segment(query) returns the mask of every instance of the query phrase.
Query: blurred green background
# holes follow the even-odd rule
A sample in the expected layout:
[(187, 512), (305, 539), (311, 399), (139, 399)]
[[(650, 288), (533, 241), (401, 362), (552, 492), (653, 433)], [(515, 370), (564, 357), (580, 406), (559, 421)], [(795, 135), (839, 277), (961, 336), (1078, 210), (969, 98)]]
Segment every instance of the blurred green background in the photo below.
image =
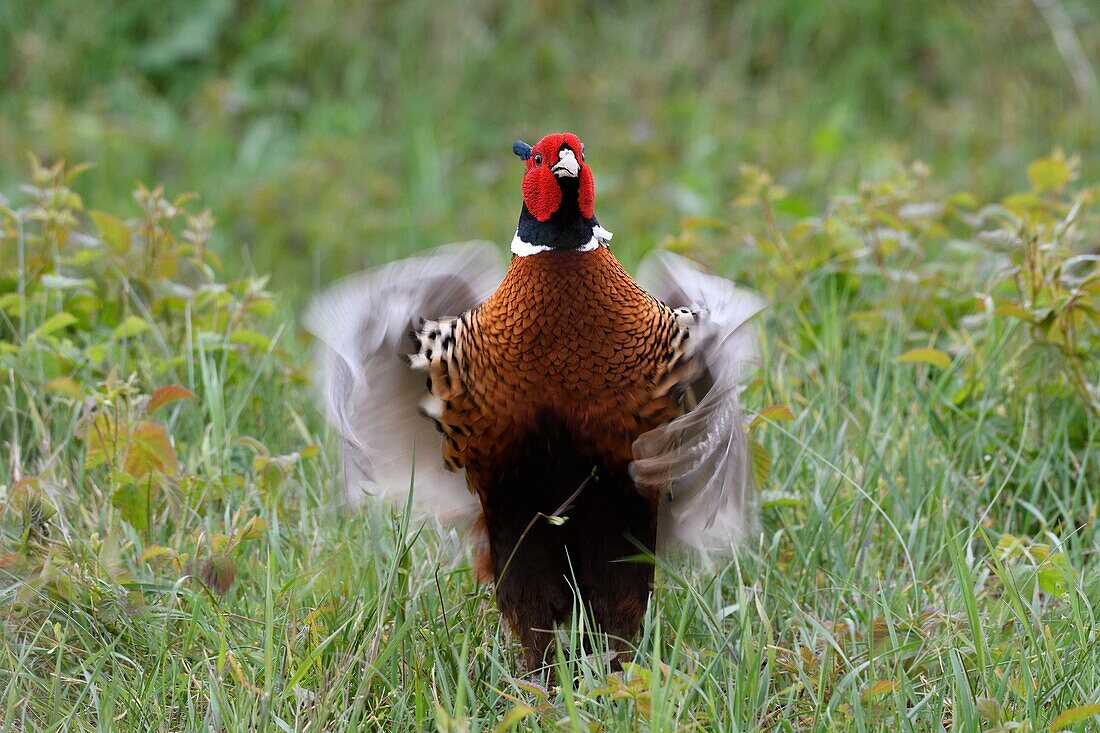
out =
[(346, 270), (439, 242), (476, 237), (508, 242), (518, 213), (519, 164), (509, 151), (512, 140), (569, 128), (582, 136), (598, 180), (598, 214), (628, 258), (676, 230), (683, 217), (716, 213), (734, 197), (740, 163), (760, 164), (794, 192), (787, 213), (805, 215), (837, 193), (913, 159), (931, 164), (937, 181), (992, 197), (1024, 187), (1027, 162), (1058, 147), (1081, 154), (1084, 179), (1098, 176), (1100, 5), (1093, 0), (773, 0), (759, 3), (539, 2), (352, 2), (336, 0), (139, 0), (116, 2), (0, 1), (0, 188), (8, 190), (27, 174), (26, 154), (95, 164), (77, 183), (90, 208), (137, 212), (127, 198), (138, 180), (198, 192), (219, 221), (215, 243), (231, 262), (270, 272), (296, 302), (320, 281)]

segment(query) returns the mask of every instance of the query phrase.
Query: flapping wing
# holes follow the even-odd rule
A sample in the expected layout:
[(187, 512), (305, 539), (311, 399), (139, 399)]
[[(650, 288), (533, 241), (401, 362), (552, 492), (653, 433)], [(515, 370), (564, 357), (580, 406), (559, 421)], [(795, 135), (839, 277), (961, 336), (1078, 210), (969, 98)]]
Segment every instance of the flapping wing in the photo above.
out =
[(690, 260), (666, 251), (655, 251), (643, 258), (637, 280), (652, 294), (671, 308), (685, 308), (693, 315), (687, 356), (692, 362), (687, 393), (697, 401), (681, 416), (639, 437), (633, 445), (633, 475), (638, 482), (667, 488), (667, 495), (662, 497), (659, 530), (661, 535), (701, 549), (727, 549), (746, 535), (753, 523), (750, 457), (740, 403), (741, 384), (758, 359), (756, 324), (752, 318), (764, 308), (764, 301), (752, 292), (738, 288), (728, 280), (704, 272)]
[(420, 317), (457, 316), (481, 303), (500, 284), (504, 271), (498, 247), (488, 241), (450, 245), (347, 278), (317, 297), (304, 313), (304, 326), (321, 341), (318, 358), (319, 387), (329, 420), (344, 439), (345, 493), (350, 503), (359, 504), (367, 494), (403, 502), (411, 488), (416, 509), (450, 523), (464, 520), (478, 510), (478, 498), (467, 490), (464, 474), (445, 471), (441, 455), (441, 437), (430, 421), (418, 414), (418, 403), (426, 395), (424, 376), (411, 370), (403, 355), (413, 351), (408, 336)]

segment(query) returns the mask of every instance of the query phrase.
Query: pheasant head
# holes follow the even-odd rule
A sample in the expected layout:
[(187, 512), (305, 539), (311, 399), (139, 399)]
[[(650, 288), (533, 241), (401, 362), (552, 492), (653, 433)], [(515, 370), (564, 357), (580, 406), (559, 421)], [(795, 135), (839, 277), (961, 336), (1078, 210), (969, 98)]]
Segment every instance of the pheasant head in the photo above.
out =
[(610, 240), (610, 233), (600, 227), (595, 216), (595, 187), (591, 170), (586, 162), (584, 145), (574, 133), (556, 133), (545, 136), (534, 146), (517, 140), (513, 145), (513, 152), (525, 162), (526, 167), (522, 183), (523, 203), (513, 247), (515, 254), (531, 254), (552, 249), (577, 249), (598, 244), (600, 240)]

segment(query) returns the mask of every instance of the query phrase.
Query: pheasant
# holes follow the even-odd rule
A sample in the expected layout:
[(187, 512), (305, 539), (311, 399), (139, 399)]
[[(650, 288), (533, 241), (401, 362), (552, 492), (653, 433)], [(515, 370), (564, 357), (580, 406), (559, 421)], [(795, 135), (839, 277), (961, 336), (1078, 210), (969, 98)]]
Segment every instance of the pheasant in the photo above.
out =
[(306, 314), (306, 326), (322, 341), (321, 387), (330, 420), (343, 439), (346, 493), (353, 502), (373, 493), (403, 503), (411, 490), (413, 507), (448, 524), (466, 526), (478, 579), (495, 581), (496, 599), (504, 619), (522, 643), (528, 670), (542, 666), (556, 626), (570, 617), (577, 596), (613, 651), (622, 651), (639, 630), (654, 580), (653, 554), (678, 542), (704, 549), (730, 547), (752, 527), (751, 475), (740, 405), (740, 386), (757, 353), (753, 318), (764, 306), (758, 297), (672, 253), (657, 250), (644, 257), (636, 282), (611, 253), (611, 234), (596, 221), (594, 179), (576, 134), (549, 134), (533, 147), (517, 140), (512, 149), (524, 162), (523, 203), (506, 273), (492, 243), (452, 244), (348, 279), (314, 300)]

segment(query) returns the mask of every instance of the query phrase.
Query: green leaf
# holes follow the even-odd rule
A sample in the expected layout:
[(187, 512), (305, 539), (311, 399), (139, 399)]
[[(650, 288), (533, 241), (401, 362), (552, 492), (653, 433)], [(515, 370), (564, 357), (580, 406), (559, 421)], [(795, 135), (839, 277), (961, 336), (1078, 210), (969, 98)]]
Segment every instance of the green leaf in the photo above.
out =
[(1073, 170), (1061, 156), (1052, 156), (1033, 161), (1028, 167), (1027, 172), (1028, 179), (1036, 190), (1042, 192), (1048, 191), (1055, 192), (1059, 191), (1067, 185), (1073, 178)]
[(259, 539), (267, 527), (266, 523), (262, 518), (253, 516), (248, 521), (239, 533), (239, 540), (243, 541)]
[(25, 311), (25, 303), (24, 299), (20, 294), (12, 292), (4, 294), (0, 299), (0, 309), (11, 316), (18, 317)]
[(952, 359), (947, 353), (934, 348), (927, 347), (909, 350), (898, 357), (898, 362), (903, 363), (922, 363), (931, 365), (941, 369), (946, 369), (950, 367)]
[(172, 549), (167, 547), (156, 545), (151, 545), (144, 550), (139, 559), (142, 563), (161, 557), (175, 557), (177, 553)]
[(518, 703), (509, 710), (494, 729), (494, 733), (504, 733), (512, 729), (521, 722), (531, 715), (535, 713), (534, 709), (527, 705)]
[(751, 466), (754, 480), (757, 487), (763, 486), (770, 474), (771, 466), (771, 457), (765, 448), (754, 438), (750, 437), (749, 442)]
[(994, 312), (997, 315), (1005, 315), (1029, 322), (1033, 322), (1034, 318), (1032, 314), (1018, 304), (1011, 302), (1008, 302), (998, 305)]
[(271, 340), (262, 334), (248, 329), (240, 329), (233, 332), (230, 336), (230, 341), (235, 344), (252, 347), (260, 351), (267, 350), (271, 344)]
[(118, 425), (109, 413), (99, 413), (83, 426), (81, 436), (85, 444), (85, 468), (93, 468), (109, 461), (114, 462), (119, 454), (120, 437)]
[(749, 427), (752, 429), (767, 421), (777, 422), (784, 421), (791, 421), (795, 419), (793, 412), (785, 405), (774, 404), (767, 407), (755, 416), (750, 423)]
[(1088, 704), (1067, 709), (1058, 715), (1051, 724), (1050, 729), (1051, 732), (1063, 730), (1075, 724), (1085, 722), (1100, 714), (1100, 704)]
[(43, 389), (48, 392), (76, 399), (82, 398), (82, 391), (79, 385), (70, 377), (64, 376), (52, 379), (43, 384)]
[(151, 329), (150, 324), (142, 318), (131, 315), (126, 318), (123, 322), (116, 327), (112, 334), (112, 340), (130, 339)]
[(95, 224), (105, 244), (115, 253), (122, 254), (129, 251), (131, 240), (131, 234), (129, 229), (123, 221), (112, 215), (101, 211), (90, 211), (89, 215)]
[(126, 481), (119, 486), (112, 495), (112, 504), (120, 511), (122, 518), (138, 530), (143, 530), (147, 529), (149, 488), (136, 482)]
[(49, 334), (77, 323), (79, 319), (67, 312), (61, 312), (52, 316), (39, 326), (32, 335), (32, 337), (41, 337)]

